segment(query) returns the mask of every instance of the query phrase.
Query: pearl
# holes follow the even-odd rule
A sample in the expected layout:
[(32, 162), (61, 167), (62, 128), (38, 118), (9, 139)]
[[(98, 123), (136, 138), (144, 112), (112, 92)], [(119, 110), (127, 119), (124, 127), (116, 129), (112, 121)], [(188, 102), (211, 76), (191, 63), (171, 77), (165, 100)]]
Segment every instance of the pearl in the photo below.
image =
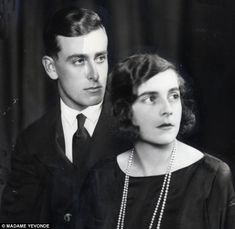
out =
[[(173, 166), (176, 153), (176, 150), (175, 141), (171, 153), (171, 157), (164, 178), (161, 190), (151, 219), (150, 221), (149, 228), (147, 229), (152, 229), (156, 216), (158, 212), (159, 212), (159, 215), (157, 222), (157, 229), (160, 229), (160, 227), (164, 212), (166, 206), (167, 198), (169, 190), (172, 172), (172, 168)], [(129, 180), (129, 176), (130, 178), (129, 172), (133, 162), (134, 149), (132, 149), (128, 159), (128, 163), (127, 165), (125, 178), (122, 197), (120, 209), (117, 224), (117, 229), (124, 229), (124, 222), (125, 218), (126, 210), (128, 196)], [(160, 213), (159, 210), (160, 205), (161, 207)]]

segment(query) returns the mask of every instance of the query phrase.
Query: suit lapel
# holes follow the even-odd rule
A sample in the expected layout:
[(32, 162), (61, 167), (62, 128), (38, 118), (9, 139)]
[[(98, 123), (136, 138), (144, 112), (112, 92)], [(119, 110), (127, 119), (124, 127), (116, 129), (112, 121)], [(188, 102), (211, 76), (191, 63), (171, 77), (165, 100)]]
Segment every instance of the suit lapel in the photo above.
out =
[(63, 131), (62, 127), (60, 111), (59, 106), (58, 106), (51, 112), (50, 112), (46, 118), (44, 125), (45, 125), (45, 132), (40, 134), (43, 134), (44, 141), (43, 141), (41, 146), (40, 147), (40, 152), (36, 155), (41, 162), (49, 168), (63, 168), (68, 165), (71, 166), (72, 164), (66, 156), (65, 153), (65, 147)]
[(63, 130), (62, 125), (61, 116), (59, 111), (59, 114), (57, 118), (56, 117), (56, 121), (54, 135), (55, 148), (59, 154), (64, 155), (65, 155), (65, 143)]
[(90, 141), (90, 145), (86, 158), (82, 158), (84, 166), (85, 164), (88, 169), (89, 169), (97, 162), (102, 159), (110, 153), (114, 141), (113, 140), (113, 131), (115, 128), (113, 125), (114, 121), (113, 121), (108, 108), (107, 108), (106, 104), (103, 104), (102, 110), (98, 121), (96, 126), (92, 137)]

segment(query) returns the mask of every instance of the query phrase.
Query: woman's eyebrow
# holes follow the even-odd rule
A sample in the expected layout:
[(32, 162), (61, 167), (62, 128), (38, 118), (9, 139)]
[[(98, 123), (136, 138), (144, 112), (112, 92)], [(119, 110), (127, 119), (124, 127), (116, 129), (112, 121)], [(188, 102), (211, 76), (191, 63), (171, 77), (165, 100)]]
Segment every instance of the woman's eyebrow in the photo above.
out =
[(175, 88), (171, 88), (169, 91), (169, 92), (180, 91), (179, 87), (173, 87)]
[(144, 92), (137, 96), (140, 97), (144, 96), (149, 95), (147, 96), (152, 95), (156, 95), (160, 94), (156, 91), (148, 91)]
[[(156, 91), (146, 91), (142, 93), (137, 96), (139, 97), (147, 95), (157, 95), (160, 93)], [(180, 91), (179, 88), (180, 87), (174, 87), (172, 88), (171, 88), (167, 91), (170, 92)]]

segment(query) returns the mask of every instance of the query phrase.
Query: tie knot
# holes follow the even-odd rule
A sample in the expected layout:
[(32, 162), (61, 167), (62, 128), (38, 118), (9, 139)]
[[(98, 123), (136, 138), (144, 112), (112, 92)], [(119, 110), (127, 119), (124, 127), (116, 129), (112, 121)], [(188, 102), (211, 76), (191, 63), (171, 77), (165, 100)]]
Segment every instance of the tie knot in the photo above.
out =
[(83, 129), (86, 118), (86, 116), (81, 113), (82, 114), (78, 114), (76, 118), (77, 118), (78, 130), (79, 130)]

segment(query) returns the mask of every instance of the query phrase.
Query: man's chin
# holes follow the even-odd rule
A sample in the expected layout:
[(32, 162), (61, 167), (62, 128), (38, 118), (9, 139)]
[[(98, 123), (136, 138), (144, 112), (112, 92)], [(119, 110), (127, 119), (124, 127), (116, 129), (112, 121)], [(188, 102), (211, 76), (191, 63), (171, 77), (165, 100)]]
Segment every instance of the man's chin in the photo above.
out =
[(87, 108), (88, 106), (92, 106), (100, 104), (103, 100), (104, 99), (100, 97), (98, 98), (90, 98), (89, 102), (86, 103)]

